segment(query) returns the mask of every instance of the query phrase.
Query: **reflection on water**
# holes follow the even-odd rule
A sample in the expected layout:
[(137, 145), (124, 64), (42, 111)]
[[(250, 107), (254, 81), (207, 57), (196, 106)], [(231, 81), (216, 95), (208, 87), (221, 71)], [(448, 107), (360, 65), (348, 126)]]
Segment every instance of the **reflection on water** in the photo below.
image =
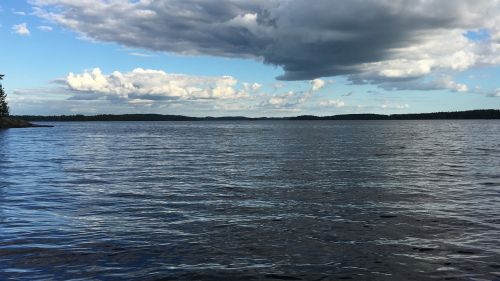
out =
[(493, 280), (500, 278), (500, 123), (496, 121), (267, 121), (263, 122), (169, 122), (57, 123), (55, 128), (35, 128), (0, 131), (0, 279), (26, 280), (41, 279), (66, 280), (70, 279), (203, 280), (327, 280), (334, 279), (375, 280), (436, 280), (445, 278), (461, 280)]

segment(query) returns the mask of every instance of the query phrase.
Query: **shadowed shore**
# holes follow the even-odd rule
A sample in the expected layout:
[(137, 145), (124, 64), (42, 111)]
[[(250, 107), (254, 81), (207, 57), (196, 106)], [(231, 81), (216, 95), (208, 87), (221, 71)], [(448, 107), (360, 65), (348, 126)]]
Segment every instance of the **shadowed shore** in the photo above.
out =
[(52, 127), (54, 126), (46, 125), (40, 125), (34, 124), (24, 120), (15, 118), (5, 117), (1, 117), (0, 120), (0, 129), (17, 128), (21, 128), (40, 127)]

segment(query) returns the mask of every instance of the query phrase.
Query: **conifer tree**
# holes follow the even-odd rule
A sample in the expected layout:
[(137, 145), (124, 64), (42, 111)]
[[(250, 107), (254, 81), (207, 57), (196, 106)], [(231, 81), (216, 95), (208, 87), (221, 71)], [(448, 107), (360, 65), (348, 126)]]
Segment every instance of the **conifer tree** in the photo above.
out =
[(4, 75), (0, 74), (0, 118), (3, 117), (9, 116), (9, 107), (6, 100), (7, 95), (6, 94), (1, 83), (2, 78), (3, 80)]

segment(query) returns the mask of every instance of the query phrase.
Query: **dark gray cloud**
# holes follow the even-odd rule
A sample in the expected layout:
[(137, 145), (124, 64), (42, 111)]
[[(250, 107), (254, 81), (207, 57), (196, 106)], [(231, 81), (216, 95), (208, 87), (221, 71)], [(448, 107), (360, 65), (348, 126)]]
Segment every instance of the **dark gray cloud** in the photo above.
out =
[[(422, 76), (437, 68), (464, 69), (479, 62), (479, 56), (463, 35), (463, 31), (484, 28), (495, 34), (499, 29), (500, 2), (496, 0), (341, 0), (256, 0), (252, 1), (234, 0), (172, 0), (108, 1), (36, 0), (36, 13), (93, 40), (117, 43), (131, 47), (184, 54), (200, 54), (230, 57), (246, 57), (261, 60), (265, 63), (283, 67), (284, 73), (279, 79), (288, 80), (304, 80), (337, 75), (368, 73), (373, 77)], [(429, 43), (449, 44), (445, 51)], [(450, 58), (441, 58), (444, 51), (449, 52)], [(452, 60), (461, 60), (462, 64), (456, 65)], [(411, 70), (401, 71), (406, 65)]]

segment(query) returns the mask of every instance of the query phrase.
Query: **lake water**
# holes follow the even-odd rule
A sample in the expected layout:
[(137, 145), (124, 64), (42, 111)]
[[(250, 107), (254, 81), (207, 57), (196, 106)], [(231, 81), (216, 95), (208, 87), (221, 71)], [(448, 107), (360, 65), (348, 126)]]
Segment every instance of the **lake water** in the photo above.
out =
[(54, 128), (15, 129), (0, 131), (0, 280), (338, 280), (500, 280), (500, 122), (491, 120), (477, 121), (302, 121), (54, 123)]

